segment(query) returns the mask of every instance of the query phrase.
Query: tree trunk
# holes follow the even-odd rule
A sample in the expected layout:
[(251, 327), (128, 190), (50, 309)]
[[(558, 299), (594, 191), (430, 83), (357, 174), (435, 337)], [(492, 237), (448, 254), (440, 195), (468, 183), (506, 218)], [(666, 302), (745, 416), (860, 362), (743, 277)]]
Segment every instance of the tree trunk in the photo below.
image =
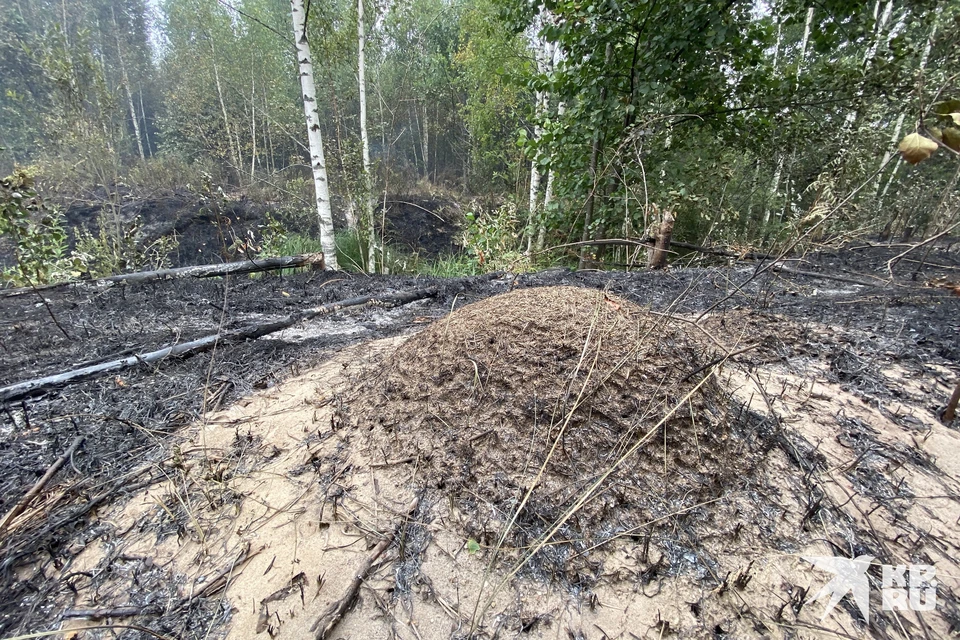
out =
[(212, 56), (212, 63), (219, 103), (224, 123), (226, 135), (230, 149), (230, 153), (233, 157), (234, 168), (237, 173), (238, 179), (240, 178), (242, 171), (239, 149), (235, 147), (234, 140), (230, 126), (228, 113), (225, 105), (224, 96), (220, 79), (218, 66), (216, 62), (217, 56), (212, 34), (207, 34)]
[[(593, 137), (589, 168), (589, 173), (591, 180), (591, 189), (587, 197), (584, 214), (584, 224), (581, 241), (585, 242), (590, 239), (590, 226), (592, 222), (595, 207), (596, 193), (599, 186), (597, 178), (597, 168), (601, 142), (601, 136), (600, 131), (595, 131)], [(586, 258), (586, 247), (581, 247), (578, 263), (578, 269), (584, 269)], [(612, 56), (612, 45), (608, 43), (605, 50), (605, 62), (609, 63)], [(606, 86), (601, 88), (601, 102), (606, 100)]]
[(368, 229), (368, 248), (367, 271), (373, 273), (377, 272), (377, 249), (372, 192), (371, 165), (367, 124), (367, 108), (365, 78), (365, 47), (364, 0), (357, 0), (358, 16), (358, 70), (359, 92), (360, 128), (363, 168), (363, 182), (361, 199), (362, 205), (362, 210)]
[(250, 175), (252, 183), (255, 178), (255, 170), (257, 154), (257, 127), (255, 111), (256, 110), (255, 89), (255, 78), (252, 69), (255, 67), (251, 66), (251, 99), (250, 103), (251, 119), (251, 127), (250, 131), (252, 148), (251, 152)]
[[(530, 185), (528, 212), (528, 223), (526, 229), (526, 251), (529, 255), (533, 245), (534, 230), (540, 220), (539, 193), (542, 182), (542, 175), (539, 169), (539, 161), (542, 153), (538, 150), (531, 162)], [(546, 112), (548, 104), (548, 97), (546, 91), (537, 91), (535, 97), (535, 114), (536, 124), (534, 130), (534, 140), (539, 141), (543, 134), (543, 129), (541, 121)], [(551, 43), (544, 41), (537, 51), (537, 64), (539, 73), (543, 74), (548, 73), (553, 63), (553, 51)]]
[[(938, 5), (932, 23), (930, 35), (922, 53), (918, 68), (919, 74), (923, 74), (929, 58), (938, 28), (938, 23), (942, 14), (942, 5)], [(887, 164), (892, 156), (893, 150), (900, 140), (900, 136), (905, 118), (906, 112), (901, 112), (895, 124), (894, 130), (890, 142), (890, 147), (886, 150), (879, 166), (878, 171)], [(882, 176), (878, 175), (874, 196), (877, 197), (882, 180)], [(889, 187), (889, 181), (877, 204), (878, 204), (878, 209)], [(891, 175), (891, 181), (899, 166), (899, 160)]]
[(430, 173), (429, 150), (430, 146), (428, 116), (428, 106), (425, 102), (422, 124), (422, 150), (424, 162), (424, 176), (429, 183), (430, 177)]
[(810, 7), (807, 12), (803, 37), (799, 54), (799, 59), (797, 67), (797, 77), (796, 75), (797, 86), (799, 86), (799, 82), (805, 58), (806, 49), (809, 41), (811, 26), (814, 14), (814, 8)]
[(652, 253), (648, 266), (652, 269), (662, 269), (666, 267), (667, 263), (667, 252), (671, 244), (671, 239), (675, 221), (675, 217), (671, 211), (665, 210), (663, 214), (663, 220), (657, 232), (655, 247)]
[(139, 153), (141, 160), (145, 160), (146, 157), (140, 130), (139, 121), (139, 117), (136, 111), (127, 71), (122, 52), (121, 42), (118, 24), (115, 15), (115, 10), (111, 6), (111, 15), (116, 43), (118, 60), (121, 70), (122, 82), (127, 100), (129, 112)]
[(771, 215), (771, 201), (777, 197), (779, 190), (779, 186), (782, 174), (784, 160), (783, 155), (778, 153), (777, 166), (772, 181), (765, 207), (762, 228), (765, 231), (769, 224)]
[(291, 10), (296, 51), (308, 137), (317, 203), (321, 241), (327, 269), (338, 270), (332, 213), (330, 202), (329, 187), (323, 148), (310, 48), (306, 34), (306, 19), (304, 0), (291, 0)]
[(140, 113), (143, 120), (143, 131), (146, 147), (147, 154), (152, 157), (154, 152), (151, 143), (149, 133), (149, 123), (148, 123), (143, 103), (142, 86), (138, 84), (138, 95), (140, 107)]

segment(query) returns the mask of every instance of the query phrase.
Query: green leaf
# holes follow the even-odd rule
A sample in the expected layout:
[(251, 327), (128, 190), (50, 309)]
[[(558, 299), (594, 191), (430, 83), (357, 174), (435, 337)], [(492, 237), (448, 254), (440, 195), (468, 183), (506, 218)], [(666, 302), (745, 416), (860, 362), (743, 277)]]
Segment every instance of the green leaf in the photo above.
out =
[(952, 99), (950, 100), (942, 101), (932, 106), (932, 112), (941, 116), (947, 116), (955, 112), (960, 112), (960, 99)]
[(478, 542), (471, 538), (467, 543), (467, 550), (470, 555), (475, 555), (481, 548)]
[(952, 127), (947, 127), (942, 131), (942, 135), (941, 139), (944, 144), (952, 150), (960, 152), (960, 129)]

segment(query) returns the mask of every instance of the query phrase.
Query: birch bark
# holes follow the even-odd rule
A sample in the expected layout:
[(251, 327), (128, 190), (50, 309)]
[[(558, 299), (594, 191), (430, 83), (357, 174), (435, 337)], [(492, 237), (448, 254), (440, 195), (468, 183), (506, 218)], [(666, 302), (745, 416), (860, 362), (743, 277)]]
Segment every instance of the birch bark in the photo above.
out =
[(360, 128), (363, 169), (363, 189), (361, 197), (363, 214), (365, 218), (368, 230), (368, 253), (367, 272), (376, 272), (378, 248), (375, 228), (370, 155), (367, 122), (367, 109), (365, 75), (365, 45), (364, 0), (358, 0), (357, 4), (358, 16), (358, 71), (359, 93)]
[(306, 15), (303, 0), (291, 0), (291, 10), (296, 51), (308, 137), (311, 165), (313, 173), (322, 247), (325, 259), (326, 268), (330, 270), (340, 270), (337, 261), (329, 187), (323, 148), (312, 62), (309, 44), (306, 35)]

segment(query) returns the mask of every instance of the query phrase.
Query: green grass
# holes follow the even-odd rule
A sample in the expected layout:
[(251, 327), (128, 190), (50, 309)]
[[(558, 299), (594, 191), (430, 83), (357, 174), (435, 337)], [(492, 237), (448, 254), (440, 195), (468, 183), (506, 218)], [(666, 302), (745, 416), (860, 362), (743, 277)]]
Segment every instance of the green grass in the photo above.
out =
[(465, 255), (448, 255), (438, 257), (435, 261), (423, 263), (420, 267), (419, 273), (439, 277), (457, 277), (475, 275), (479, 273), (478, 266), (475, 260)]
[(365, 247), (361, 242), (357, 232), (352, 230), (342, 230), (335, 233), (335, 240), (337, 251), (337, 260), (340, 268), (347, 271), (358, 272), (363, 272), (366, 261), (364, 257)]
[[(385, 261), (390, 274), (420, 274), (438, 277), (457, 277), (475, 275), (481, 272), (474, 258), (462, 254), (441, 256), (433, 260), (427, 260), (414, 253), (406, 253), (388, 245), (385, 251)], [(338, 265), (342, 270), (359, 273), (364, 271), (366, 245), (360, 239), (355, 231), (341, 230), (336, 233), (335, 237)], [(292, 233), (277, 247), (277, 255), (299, 255), (309, 253), (323, 252), (319, 239)], [(295, 269), (282, 270), (284, 274), (295, 273)]]

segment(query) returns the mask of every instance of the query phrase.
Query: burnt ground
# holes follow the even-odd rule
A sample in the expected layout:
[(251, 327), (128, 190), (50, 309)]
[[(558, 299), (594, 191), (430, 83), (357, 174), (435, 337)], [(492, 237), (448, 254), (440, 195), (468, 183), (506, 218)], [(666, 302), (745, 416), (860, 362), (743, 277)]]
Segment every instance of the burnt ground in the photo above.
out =
[[(432, 258), (459, 250), (459, 235), (463, 214), (459, 206), (455, 202), (440, 198), (424, 197), (413, 195), (396, 195), (386, 199), (385, 233), (391, 245), (404, 251), (419, 254), (424, 257)], [(382, 216), (385, 204), (381, 201), (377, 206), (376, 215)]]
[[(135, 236), (139, 247), (148, 246), (165, 237), (175, 237), (178, 246), (166, 256), (167, 266), (180, 267), (248, 258), (240, 245), (252, 239), (255, 245), (261, 241), (268, 214), (278, 220), (287, 233), (316, 237), (316, 215), (294, 213), (288, 208), (275, 203), (255, 202), (240, 194), (224, 196), (206, 196), (185, 190), (140, 197), (126, 189), (117, 187), (109, 193), (102, 189), (89, 195), (89, 200), (60, 204), (71, 250), (76, 246), (76, 229), (84, 229), (96, 237), (102, 216), (118, 224), (123, 235)], [(384, 234), (388, 243), (397, 250), (427, 258), (433, 258), (459, 250), (459, 233), (463, 215), (457, 202), (440, 197), (401, 194), (388, 196), (385, 216), (383, 199), (377, 202), (375, 216), (384, 223)], [(0, 238), (0, 266), (11, 266), (14, 262), (12, 248)], [(344, 228), (345, 221), (340, 213), (344, 203), (336, 201), (334, 205), (337, 228)]]
[[(219, 280), (184, 280), (102, 288), (86, 284), (44, 291), (45, 304), (34, 294), (0, 298), (0, 386), (204, 336), (222, 329), (268, 322), (306, 308), (368, 294), (381, 294), (437, 286), (437, 296), (396, 308), (368, 307), (315, 319), (281, 333), (187, 357), (131, 369), (4, 406), (0, 419), (0, 514), (12, 508), (77, 435), (87, 436), (84, 444), (45, 489), (39, 514), (3, 533), (0, 566), (0, 634), (7, 636), (56, 628), (63, 608), (58, 603), (72, 590), (71, 559), (104, 533), (95, 512), (162, 478), (141, 472), (144, 461), (168, 458), (167, 436), (200, 416), (314, 366), (350, 345), (409, 332), (461, 305), (518, 288), (560, 285), (601, 288), (654, 311), (701, 312), (720, 303), (719, 310), (748, 309), (759, 328), (769, 327), (763, 338), (765, 358), (816, 358), (829, 364), (829, 379), (871, 403), (881, 404), (898, 399), (883, 373), (893, 366), (929, 383), (927, 388), (953, 384), (960, 369), (960, 297), (950, 288), (926, 285), (960, 281), (960, 254), (935, 249), (919, 274), (912, 274), (915, 263), (900, 262), (894, 284), (863, 286), (805, 276), (767, 273), (751, 280), (756, 264), (626, 273), (556, 269), (527, 275), (498, 274), (458, 279), (318, 273)], [(809, 255), (797, 268), (867, 280), (885, 277), (885, 264), (900, 248), (858, 247)], [(190, 637), (214, 606), (200, 598), (174, 610), (138, 618), (138, 624), (181, 637)], [(830, 339), (814, 333), (777, 334), (774, 313), (802, 324), (819, 323), (836, 328)], [(922, 409), (936, 418), (947, 400), (939, 393), (927, 395)], [(919, 429), (913, 417), (893, 416), (905, 429)], [(960, 631), (960, 617), (952, 600), (953, 626)]]

